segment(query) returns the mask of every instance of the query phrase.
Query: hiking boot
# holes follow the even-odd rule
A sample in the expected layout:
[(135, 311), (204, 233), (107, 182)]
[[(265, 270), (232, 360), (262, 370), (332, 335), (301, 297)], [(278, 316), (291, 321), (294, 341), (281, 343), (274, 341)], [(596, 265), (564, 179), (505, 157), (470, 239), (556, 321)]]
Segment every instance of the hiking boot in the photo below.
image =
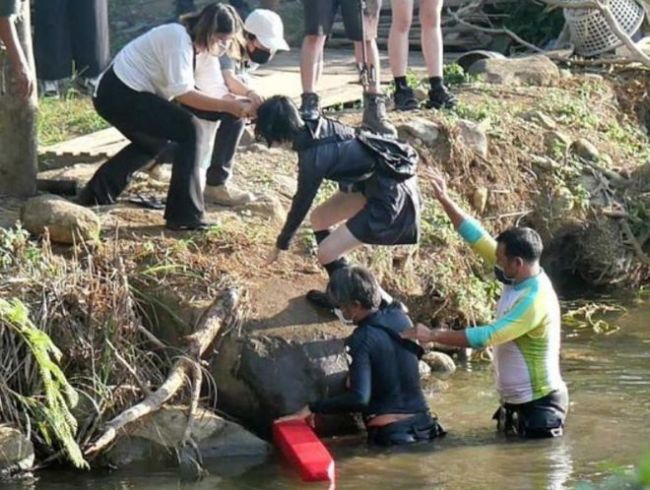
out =
[(316, 120), (320, 117), (320, 102), (318, 94), (311, 92), (301, 94), (301, 98), (302, 102), (299, 111), (301, 116), (303, 120), (307, 121), (311, 121)]
[(364, 109), (362, 121), (362, 127), (366, 129), (384, 136), (397, 138), (397, 130), (388, 120), (386, 114), (385, 100), (383, 95), (365, 92), (364, 95)]
[(415, 96), (413, 89), (409, 87), (397, 89), (396, 90), (393, 96), (395, 108), (395, 110), (400, 111), (407, 111), (414, 110), (418, 108), (418, 102)]
[(223, 206), (234, 206), (246, 204), (255, 200), (255, 196), (248, 192), (243, 191), (231, 184), (226, 184), (222, 185), (214, 186), (207, 185), (204, 192), (204, 197), (206, 201)]
[(425, 107), (429, 109), (453, 109), (457, 104), (457, 98), (453, 94), (449, 92), (446, 86), (442, 85), (441, 87), (435, 90), (431, 89), (428, 93), (428, 99), (425, 103)]
[(324, 292), (315, 289), (309, 291), (306, 295), (307, 301), (318, 307), (330, 310), (334, 310), (335, 306), (330, 299), (328, 295)]

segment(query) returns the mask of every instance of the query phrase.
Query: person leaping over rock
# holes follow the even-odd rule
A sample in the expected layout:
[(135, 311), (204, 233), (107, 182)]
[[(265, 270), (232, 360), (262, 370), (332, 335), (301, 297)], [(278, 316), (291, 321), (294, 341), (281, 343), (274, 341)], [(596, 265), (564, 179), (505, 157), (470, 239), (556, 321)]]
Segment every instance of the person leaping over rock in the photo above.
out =
[[(310, 220), (318, 247), (318, 260), (331, 276), (334, 271), (348, 266), (347, 253), (363, 244), (387, 245), (414, 244), (419, 240), (420, 200), (415, 170), (417, 155), (411, 147), (394, 140), (369, 133), (357, 135), (352, 128), (323, 116), (312, 122), (304, 122), (292, 101), (285, 96), (274, 96), (260, 106), (257, 113), (256, 136), (264, 140), (270, 145), (288, 146), (298, 153), (298, 187), (285, 223), (269, 259), (269, 263), (275, 261), (281, 252), (288, 249), (292, 238), (308, 213), (323, 181), (330, 180), (339, 184), (339, 191), (311, 212)], [(321, 306), (332, 308), (327, 296), (321, 292), (313, 290), (307, 294), (307, 299)], [(392, 298), (386, 296), (386, 301), (391, 302)]]

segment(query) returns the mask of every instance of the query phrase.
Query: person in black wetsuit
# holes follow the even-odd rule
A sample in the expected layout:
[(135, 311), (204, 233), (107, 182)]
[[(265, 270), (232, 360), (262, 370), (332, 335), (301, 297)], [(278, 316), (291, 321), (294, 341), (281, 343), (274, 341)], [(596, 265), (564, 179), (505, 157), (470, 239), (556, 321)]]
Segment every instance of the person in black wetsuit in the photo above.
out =
[(294, 414), (278, 420), (309, 419), (314, 414), (329, 414), (347, 412), (361, 412), (367, 428), (369, 443), (386, 446), (431, 440), (446, 433), (430, 413), (421, 388), (418, 364), (423, 349), (414, 342), (402, 338), (401, 334), (412, 327), (412, 322), (399, 306), (391, 305), (380, 308), (381, 299), (380, 286), (371, 272), (358, 265), (337, 270), (330, 279), (327, 290), (332, 302), (340, 308), (345, 319), (357, 325), (353, 333), (346, 341), (346, 348), (352, 360), (349, 369), (349, 389), (338, 396), (315, 401)]
[[(338, 182), (340, 190), (311, 212), (310, 220), (318, 247), (318, 259), (330, 276), (335, 270), (348, 265), (345, 254), (362, 244), (392, 245), (417, 243), (419, 238), (420, 202), (416, 176), (400, 181), (382, 171), (377, 162), (378, 156), (360, 141), (353, 128), (324, 117), (312, 122), (303, 122), (296, 107), (288, 97), (274, 96), (261, 105), (257, 112), (256, 135), (271, 145), (290, 145), (298, 154), (298, 187), (284, 226), (268, 261), (273, 263), (282, 251), (287, 250), (294, 235), (308, 213), (322, 183), (325, 179)], [(330, 306), (322, 292), (311, 290), (306, 297), (321, 306)]]

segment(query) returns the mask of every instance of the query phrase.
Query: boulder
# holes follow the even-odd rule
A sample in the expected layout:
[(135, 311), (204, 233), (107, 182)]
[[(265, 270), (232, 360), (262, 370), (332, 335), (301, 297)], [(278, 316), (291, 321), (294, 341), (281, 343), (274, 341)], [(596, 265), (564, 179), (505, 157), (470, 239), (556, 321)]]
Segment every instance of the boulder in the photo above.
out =
[(419, 139), (424, 144), (431, 146), (436, 142), (440, 135), (440, 127), (434, 122), (421, 118), (414, 118), (406, 123), (399, 125), (397, 129), (400, 138), (409, 141), (407, 140)]
[(277, 196), (269, 195), (260, 196), (255, 200), (240, 206), (235, 207), (237, 211), (246, 214), (256, 215), (269, 220), (271, 222), (277, 224), (282, 224), (286, 218), (286, 211), (281, 201)]
[[(102, 463), (119, 467), (146, 462), (163, 464), (167, 464), (174, 461), (175, 450), (181, 447), (188, 420), (188, 408), (181, 406), (167, 406), (135, 423), (129, 430), (127, 435), (119, 439), (115, 446), (103, 456)], [(199, 407), (192, 422), (191, 437), (196, 444), (202, 458), (219, 457), (257, 456), (267, 454), (270, 449), (268, 443), (249, 432), (236, 423), (228, 421), (208, 410)]]
[(35, 457), (34, 450), (32, 442), (16, 429), (8, 426), (0, 425), (0, 475), (13, 473), (28, 470), (33, 466)]
[(33, 234), (41, 235), (48, 230), (51, 241), (57, 243), (70, 244), (81, 241), (99, 241), (101, 226), (99, 218), (92, 210), (78, 205), (58, 196), (46, 194), (32, 198), (25, 204), (21, 211), (21, 220), (24, 227)]
[(432, 351), (427, 353), (422, 357), (422, 361), (427, 364), (430, 369), (430, 371), (434, 376), (445, 379), (451, 376), (456, 371), (456, 366), (452, 358), (447, 354), (440, 352)]
[[(218, 403), (221, 410), (235, 415), (247, 425), (262, 433), (268, 434), (273, 420), (280, 416), (295, 412), (308, 403), (324, 397), (344, 392), (348, 369), (344, 343), (344, 339), (352, 333), (352, 328), (341, 323), (332, 315), (309, 304), (303, 295), (310, 289), (324, 289), (325, 281), (321, 276), (289, 273), (258, 281), (250, 293), (251, 303), (255, 307), (251, 317), (240, 333), (233, 332), (224, 338), (212, 360), (210, 370), (219, 387)], [(326, 433), (343, 433), (357, 429), (356, 421), (350, 415), (318, 417), (319, 431)]]
[(589, 141), (583, 138), (579, 138), (572, 143), (570, 147), (572, 152), (573, 152), (578, 156), (586, 160), (594, 162), (598, 161), (600, 158), (600, 154), (597, 148)]
[(488, 140), (487, 136), (479, 124), (466, 120), (460, 120), (457, 124), (457, 128), (459, 131), (459, 137), (463, 144), (469, 148), (476, 154), (484, 158), (486, 158), (488, 154)]
[(548, 86), (555, 84), (560, 78), (560, 73), (559, 69), (548, 57), (541, 55), (536, 55), (519, 58), (495, 59), (486, 59), (480, 60), (472, 64), (468, 71), (470, 75), (476, 76), (480, 76), (488, 83), (508, 85), (525, 85)]

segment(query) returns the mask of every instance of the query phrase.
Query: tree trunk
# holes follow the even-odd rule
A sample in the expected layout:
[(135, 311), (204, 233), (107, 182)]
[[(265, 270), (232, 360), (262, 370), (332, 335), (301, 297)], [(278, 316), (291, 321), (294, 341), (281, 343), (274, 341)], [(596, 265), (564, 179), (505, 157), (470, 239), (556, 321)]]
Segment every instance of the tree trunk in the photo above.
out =
[[(36, 193), (37, 156), (36, 109), (36, 94), (28, 100), (22, 98), (16, 94), (12, 70), (5, 51), (0, 51), (0, 195), (7, 195), (17, 197), (27, 197)], [(23, 49), (32, 69), (34, 65), (33, 60), (30, 25), (30, 0), (22, 0), (19, 4), (19, 14), (15, 19), (16, 25)]]

